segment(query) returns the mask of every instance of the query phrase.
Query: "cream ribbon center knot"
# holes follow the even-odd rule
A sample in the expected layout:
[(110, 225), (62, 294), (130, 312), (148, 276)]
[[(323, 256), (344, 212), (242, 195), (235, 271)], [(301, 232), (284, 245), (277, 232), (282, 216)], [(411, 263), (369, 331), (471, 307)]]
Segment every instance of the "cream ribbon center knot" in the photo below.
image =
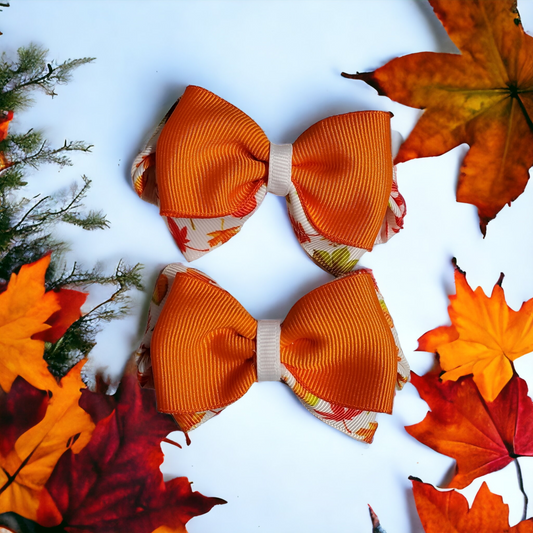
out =
[(291, 182), (292, 158), (292, 144), (282, 144), (278, 145), (270, 142), (269, 170), (268, 174), (267, 191), (279, 196), (285, 196), (289, 193)]

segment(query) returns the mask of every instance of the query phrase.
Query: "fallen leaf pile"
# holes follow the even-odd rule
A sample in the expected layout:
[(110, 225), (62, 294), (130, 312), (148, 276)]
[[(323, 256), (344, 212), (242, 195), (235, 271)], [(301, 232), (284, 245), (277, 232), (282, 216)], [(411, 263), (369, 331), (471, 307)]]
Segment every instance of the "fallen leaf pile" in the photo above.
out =
[(127, 531), (133, 533), (186, 532), (185, 525), (192, 517), (208, 512), (213, 506), (225, 502), (217, 498), (208, 498), (192, 491), (187, 478), (178, 478), (165, 482), (159, 467), (164, 459), (160, 444), (176, 426), (171, 417), (156, 412), (154, 391), (140, 389), (135, 376), (127, 373), (114, 397), (88, 391), (81, 379), (82, 360), (58, 382), (49, 371), (43, 357), (45, 342), (57, 342), (72, 323), (81, 316), (80, 309), (87, 295), (73, 290), (45, 291), (44, 278), (50, 259), (49, 255), (36, 262), (22, 267), (18, 274), (13, 274), (5, 291), (0, 294), (0, 524), (18, 531), (43, 531), (51, 526), (55, 532), (74, 531), (78, 533)]
[(461, 166), (457, 190), (457, 201), (475, 205), (478, 209), (481, 231), (485, 234), (487, 225), (505, 205), (515, 200), (523, 191), (529, 178), (529, 169), (533, 163), (533, 38), (524, 32), (515, 0), (428, 0), (451, 39), (460, 50), (461, 54), (421, 52), (394, 59), (376, 71), (343, 76), (363, 81), (375, 88), (379, 93), (407, 106), (424, 109), (424, 113), (396, 156), (395, 163), (401, 163), (416, 158), (441, 155), (464, 142), (471, 147)]

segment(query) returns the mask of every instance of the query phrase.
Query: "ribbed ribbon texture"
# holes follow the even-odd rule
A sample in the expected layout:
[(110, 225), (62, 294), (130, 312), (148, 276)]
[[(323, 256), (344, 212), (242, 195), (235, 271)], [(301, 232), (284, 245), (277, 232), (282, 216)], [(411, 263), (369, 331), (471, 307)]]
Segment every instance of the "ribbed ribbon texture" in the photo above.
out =
[[(269, 160), (270, 144), (262, 129), (247, 115), (221, 98), (200, 87), (189, 86), (161, 131), (157, 144), (155, 168), (161, 215), (181, 219), (217, 218), (250, 213), (260, 187), (266, 185), (277, 194), (288, 194), (290, 189), (276, 181), (269, 183), (269, 176), (277, 175), (278, 165), (287, 166), (279, 157)], [(386, 212), (393, 181), (390, 122), (390, 113), (378, 111), (364, 111), (329, 117), (311, 126), (292, 145), (292, 181), (308, 220), (316, 232), (334, 242), (370, 250), (378, 235)]]
[[(296, 303), (282, 324), (279, 345), (281, 363), (294, 377), (302, 389), (323, 400), (348, 408), (391, 413), (397, 374), (398, 348), (377, 296), (373, 277), (369, 271), (360, 270), (315, 289)], [(151, 345), (151, 360), (159, 410), (175, 414), (190, 414), (217, 410), (231, 404), (244, 394), (256, 380), (257, 323), (233, 297), (199, 272), (190, 269), (177, 273), (154, 330)]]

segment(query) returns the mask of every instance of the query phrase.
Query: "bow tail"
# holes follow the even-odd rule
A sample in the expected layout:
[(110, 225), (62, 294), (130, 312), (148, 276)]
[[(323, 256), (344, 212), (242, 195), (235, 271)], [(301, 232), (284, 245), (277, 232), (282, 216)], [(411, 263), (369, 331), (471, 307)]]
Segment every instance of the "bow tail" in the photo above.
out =
[(393, 180), (387, 208), (380, 232), (375, 240), (375, 244), (382, 244), (386, 242), (403, 228), (405, 215), (406, 215), (406, 204), (403, 197), (398, 190), (397, 175), (397, 167), (393, 166)]
[[(363, 248), (337, 243), (321, 235), (311, 224), (306, 214), (295, 186), (292, 183), (289, 193), (286, 197), (290, 221), (297, 238), (304, 250), (317, 265), (337, 277), (353, 271), (360, 259), (367, 250)], [(393, 181), (386, 212), (382, 224), (381, 229), (376, 238), (374, 244), (381, 244), (386, 242), (403, 228), (403, 222), (406, 210), (403, 196), (399, 193), (396, 176), (396, 168), (394, 166)]]
[(376, 421), (375, 422), (377, 413), (370, 411), (366, 411), (348, 408), (341, 405), (328, 402), (314, 395), (308, 391), (300, 384), (296, 380), (289, 370), (285, 369), (284, 373), (281, 380), (290, 387), (304, 407), (312, 414), (320, 420), (351, 437), (364, 442), (371, 443), (378, 425)]
[(235, 213), (224, 217), (199, 219), (189, 218), (188, 219), (167, 217), (167, 224), (172, 235), (182, 254), (188, 262), (195, 260), (210, 251), (227, 242), (240, 231), (245, 222), (252, 216), (265, 197), (266, 193), (266, 185), (262, 185), (253, 197)]
[(341, 276), (354, 270), (359, 260), (367, 250), (347, 245), (340, 245), (319, 234), (311, 224), (306, 215), (297, 191), (292, 182), (289, 193), (286, 197), (290, 221), (297, 238), (303, 249), (318, 266), (335, 276)]
[(184, 413), (174, 414), (173, 416), (179, 426), (180, 430), (184, 432), (187, 438), (187, 444), (191, 443), (188, 433), (202, 424), (220, 413), (224, 408), (224, 407), (216, 409), (195, 413)]

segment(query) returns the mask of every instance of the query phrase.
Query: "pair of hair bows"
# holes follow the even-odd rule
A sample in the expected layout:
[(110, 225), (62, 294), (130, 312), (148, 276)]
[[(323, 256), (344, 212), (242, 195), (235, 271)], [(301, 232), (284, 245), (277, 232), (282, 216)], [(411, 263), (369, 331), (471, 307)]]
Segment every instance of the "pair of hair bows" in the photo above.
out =
[(369, 111), (333, 116), (314, 124), (291, 145), (273, 145), (255, 122), (237, 108), (205, 89), (190, 86), (164, 119), (131, 168), (134, 187), (141, 198), (158, 205), (181, 252), (189, 262), (233, 238), (269, 192), (286, 197), (291, 224), (302, 247), (317, 264), (339, 278), (309, 293), (297, 302), (283, 321), (253, 319), (230, 294), (201, 272), (175, 263), (165, 268), (159, 276), (150, 307), (147, 329), (137, 354), (140, 383), (156, 390), (158, 410), (172, 414), (186, 434), (241, 397), (255, 381), (284, 381), (313, 415), (356, 439), (371, 442), (377, 426), (376, 412), (391, 412), (395, 388), (401, 388), (409, 377), (409, 368), (401, 350), (393, 323), (369, 269), (353, 271), (360, 257), (375, 244), (384, 242), (401, 229), (406, 206), (397, 189), (391, 147), (390, 113)]

